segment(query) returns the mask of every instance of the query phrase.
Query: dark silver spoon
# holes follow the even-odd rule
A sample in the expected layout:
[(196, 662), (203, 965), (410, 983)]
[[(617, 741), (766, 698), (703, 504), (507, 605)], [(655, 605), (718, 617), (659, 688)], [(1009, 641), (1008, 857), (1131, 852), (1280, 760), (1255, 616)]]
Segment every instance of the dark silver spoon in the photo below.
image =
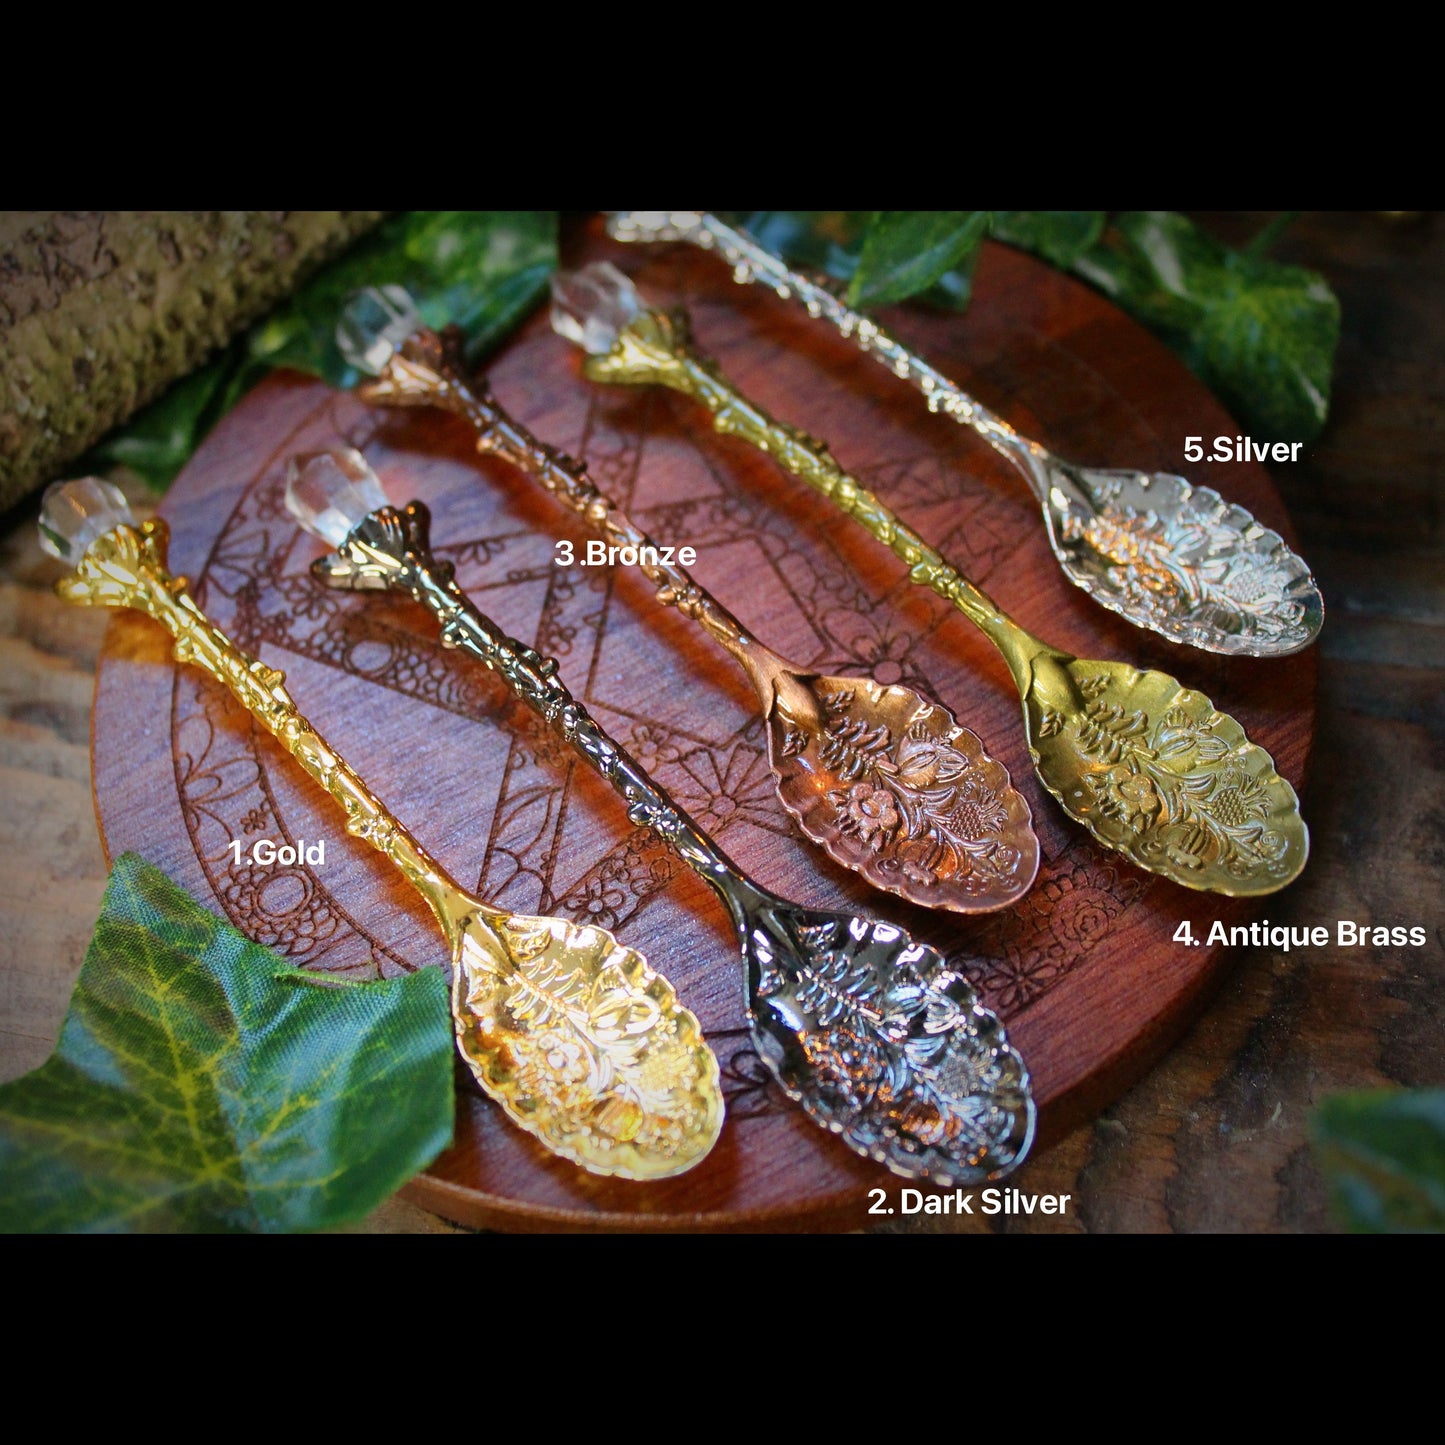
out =
[(633, 824), (650, 827), (713, 888), (729, 911), (741, 950), (753, 1044), (790, 1099), (856, 1151), (905, 1176), (968, 1184), (1001, 1177), (1022, 1161), (1032, 1141), (1036, 1115), (1027, 1072), (998, 1019), (935, 949), (915, 942), (896, 925), (845, 913), (802, 908), (765, 890), (746, 876), (644, 770), (594, 722), (557, 677), (557, 664), (499, 631), (456, 584), (451, 566), (431, 557), (428, 510), (418, 502), (394, 510), (361, 454), (335, 450), (293, 460), (287, 503), (300, 522), (337, 549), (312, 565), (315, 575), (333, 588), (405, 592), (430, 610), (440, 624), (443, 644), (470, 652), (493, 670), (622, 796)]

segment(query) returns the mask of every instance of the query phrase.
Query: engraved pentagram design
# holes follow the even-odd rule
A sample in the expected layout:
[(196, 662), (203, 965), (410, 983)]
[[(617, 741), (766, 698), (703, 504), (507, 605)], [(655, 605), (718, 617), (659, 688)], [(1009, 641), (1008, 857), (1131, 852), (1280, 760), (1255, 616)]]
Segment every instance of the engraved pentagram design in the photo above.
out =
[[(994, 651), (952, 607), (904, 581), (901, 567), (746, 444), (717, 436), (702, 411), (674, 394), (589, 388), (569, 347), (536, 318), (489, 369), (496, 399), (538, 436), (574, 454), (659, 544), (695, 547), (697, 579), (772, 647), (819, 674), (900, 683), (947, 706), (1005, 765), (1031, 807), (1043, 855), (1036, 887), (1010, 910), (970, 919), (930, 912), (875, 891), (799, 836), (777, 797), (753, 689), (708, 637), (654, 599), (635, 571), (555, 565), (555, 540), (568, 536), (580, 557), (590, 534), (566, 510), (500, 462), (478, 458), (464, 424), (435, 412), (383, 412), (316, 384), (270, 382), (229, 417), (166, 498), (174, 567), (236, 644), (285, 672), (297, 706), (461, 885), (512, 909), (600, 924), (649, 956), (700, 1019), (721, 1066), (729, 1117), (715, 1153), (695, 1172), (638, 1194), (547, 1160), (481, 1096), (462, 1096), (457, 1146), (431, 1173), (489, 1205), (584, 1223), (598, 1209), (617, 1219), (780, 1217), (866, 1208), (866, 1188), (898, 1182), (801, 1117), (751, 1050), (733, 930), (713, 895), (477, 661), (443, 650), (431, 615), (405, 597), (330, 591), (307, 571), (323, 547), (300, 532), (282, 502), (288, 456), (344, 444), (365, 452), (394, 503), (426, 502), (434, 550), (499, 627), (556, 659), (571, 691), (759, 883), (809, 907), (845, 909), (896, 922), (968, 976), (1030, 1066), (1045, 1125), (1052, 1098), (1098, 1076), (1112, 1080), (1093, 1106), (1127, 1081), (1128, 1034), (1115, 1022), (1136, 980), (1135, 959), (1167, 977), (1180, 891), (1097, 846), (1058, 809), (1032, 775), (1013, 685)], [(172, 871), (245, 932), (304, 967), (359, 980), (442, 963), (446, 953), (429, 914), (380, 858), (346, 836), (332, 805), (220, 687), (192, 669), (167, 665), (157, 716), (107, 716), (103, 697), (130, 664), (108, 657), (97, 705), (97, 795), (109, 850), (164, 854), (135, 788), (174, 794), (180, 808)], [(1163, 643), (1136, 635), (1059, 579), (1030, 495), (1000, 460), (948, 421), (884, 397), (866, 358), (710, 271), (710, 259), (659, 256), (638, 279), (659, 303), (685, 302), (708, 349), (764, 406), (830, 441), (848, 469), (1002, 603), (1079, 653), (1160, 664)], [(1027, 427), (1033, 405), (1058, 404), (1060, 443), (1073, 448), (1068, 417), (1109, 416), (1132, 451), (1149, 444), (1145, 415), (1027, 316), (1029, 287), (1007, 285), (992, 304), (986, 278), (970, 320), (990, 403)], [(327, 843), (325, 867), (237, 864), (231, 842)], [(1188, 683), (1234, 703), (1257, 675), (1204, 654), (1190, 665)], [(153, 726), (168, 733), (163, 780), (130, 759), (127, 729)], [(1195, 923), (1235, 908), (1230, 900), (1188, 898)], [(947, 362), (951, 323), (938, 322), (929, 347)], [(1177, 999), (1200, 994), (1182, 972)]]

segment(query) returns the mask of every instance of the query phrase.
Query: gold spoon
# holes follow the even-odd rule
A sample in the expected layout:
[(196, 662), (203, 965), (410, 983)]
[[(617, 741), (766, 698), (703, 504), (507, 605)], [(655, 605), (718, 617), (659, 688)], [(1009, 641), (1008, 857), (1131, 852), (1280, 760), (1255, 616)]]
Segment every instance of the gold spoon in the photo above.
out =
[(384, 854), (428, 902), (446, 937), (452, 958), (452, 1010), (458, 1049), (484, 1091), (545, 1147), (595, 1173), (648, 1181), (676, 1175), (700, 1163), (715, 1143), (724, 1120), (719, 1068), (694, 1015), (680, 1004), (669, 982), (606, 931), (566, 920), (506, 913), (466, 893), (429, 857), (301, 715), (285, 690), (283, 674), (248, 656), (208, 620), (166, 566), (168, 528), (159, 518), (135, 527), (123, 495), (108, 483), (91, 478), (53, 485), (45, 495), (40, 522), (42, 546), (75, 569), (56, 584), (61, 597), (79, 604), (135, 608), (164, 625), (173, 634), (175, 659), (197, 664), (227, 686), (347, 814), (347, 830)]
[(1225, 654), (1272, 657), (1294, 654), (1314, 641), (1323, 623), (1323, 600), (1307, 565), (1277, 534), (1209, 487), (1194, 487), (1178, 474), (1078, 466), (1022, 435), (870, 319), (849, 308), (827, 288), (792, 270), (747, 234), (704, 212), (615, 212), (608, 221), (609, 234), (625, 242), (679, 240), (720, 254), (731, 266), (737, 283), (760, 282), (826, 320), (885, 368), (916, 386), (929, 408), (973, 429), (1023, 474), (1041, 505), (1050, 544), (1067, 578), (1111, 611), (1170, 640)]
[(902, 685), (811, 672), (787, 661), (764, 646), (596, 486), (581, 463), (540, 442), (496, 404), (484, 382), (470, 377), (455, 329), (439, 334), (426, 328), (403, 289), (391, 287), (359, 293), (345, 310), (337, 336), (349, 361), (377, 375), (357, 388), (364, 400), (398, 406), (436, 406), (461, 415), (476, 431), (478, 450), (513, 462), (587, 521), (657, 586), (657, 600), (695, 621), (741, 665), (762, 705), (779, 799), (807, 836), (875, 886), (922, 905), (973, 914), (1007, 907), (1027, 892), (1036, 875), (1040, 853), (1027, 802), (1011, 784), (1006, 768), (948, 710)]
[(1047, 645), (1020, 627), (836, 463), (821, 443), (775, 420), (744, 398), (711, 363), (692, 350), (686, 313), (648, 311), (629, 280), (605, 262), (571, 275), (554, 278), (554, 327), (591, 353), (583, 369), (591, 380), (630, 384), (661, 383), (699, 400), (713, 412), (716, 430), (750, 441), (834, 503), (908, 564), (910, 578), (955, 604), (1003, 654), (1022, 699), (1026, 735), (1038, 775), (1051, 794), (1098, 839), (1147, 869), (1192, 888), (1236, 896), (1278, 891), (1300, 873), (1308, 855), (1308, 835), (1294, 790), (1233, 718), (1217, 711), (1209, 699), (1163, 673), (1071, 656)]

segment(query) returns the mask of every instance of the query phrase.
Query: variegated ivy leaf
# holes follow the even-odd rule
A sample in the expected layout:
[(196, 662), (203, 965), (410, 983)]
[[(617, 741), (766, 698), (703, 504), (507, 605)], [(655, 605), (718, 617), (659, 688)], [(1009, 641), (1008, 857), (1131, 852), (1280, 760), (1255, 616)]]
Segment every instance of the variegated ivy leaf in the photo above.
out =
[(0, 1232), (218, 1232), (311, 1230), (361, 1218), (421, 1169), (450, 1141), (453, 1113), (453, 1049), (446, 981), (440, 968), (375, 983), (330, 986), (245, 939), (134, 854), (125, 854), (113, 867), (100, 916), (54, 1055), (33, 1073), (0, 1087)]

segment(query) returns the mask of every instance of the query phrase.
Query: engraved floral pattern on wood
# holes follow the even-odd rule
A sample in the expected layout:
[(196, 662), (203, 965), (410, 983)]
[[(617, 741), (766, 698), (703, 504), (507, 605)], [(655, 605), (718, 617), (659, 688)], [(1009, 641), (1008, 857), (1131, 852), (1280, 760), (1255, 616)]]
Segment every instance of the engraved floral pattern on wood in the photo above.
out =
[(1036, 874), (1039, 854), (1027, 802), (1011, 785), (1006, 768), (988, 755), (976, 734), (902, 688), (845, 678), (813, 678), (807, 696), (818, 714), (815, 726), (804, 727), (784, 699), (769, 712), (769, 742), (780, 794), (795, 808), (805, 832), (877, 886), (926, 902), (954, 892), (977, 902), (1008, 902), (1024, 893)]
[(182, 816), (197, 860), (227, 915), (257, 941), (282, 953), (298, 966), (362, 978), (392, 977), (417, 967), (339, 904), (315, 869), (304, 866), (256, 868), (245, 858), (238, 862), (230, 844), (262, 837), (295, 845), (297, 839), (274, 795), (268, 758), (276, 749), (263, 728), (227, 724), (241, 709), (227, 688), (206, 676), (178, 668), (172, 690), (173, 764)]
[(975, 978), (987, 1003), (1007, 1018), (1056, 986), (1066, 974), (1081, 966), (1095, 948), (1107, 939), (1113, 926), (1155, 881), (1125, 866), (1086, 837), (1075, 838), (1062, 853), (1042, 866), (1034, 888), (1015, 908), (991, 918), (973, 939), (947, 954), (948, 965)]
[(707, 1036), (720, 1061), (721, 1082), (726, 1103), (729, 1126), (735, 1128), (744, 1122), (792, 1112), (786, 1096), (773, 1072), (768, 1068), (753, 1045), (751, 1031), (747, 1029), (709, 1030)]

